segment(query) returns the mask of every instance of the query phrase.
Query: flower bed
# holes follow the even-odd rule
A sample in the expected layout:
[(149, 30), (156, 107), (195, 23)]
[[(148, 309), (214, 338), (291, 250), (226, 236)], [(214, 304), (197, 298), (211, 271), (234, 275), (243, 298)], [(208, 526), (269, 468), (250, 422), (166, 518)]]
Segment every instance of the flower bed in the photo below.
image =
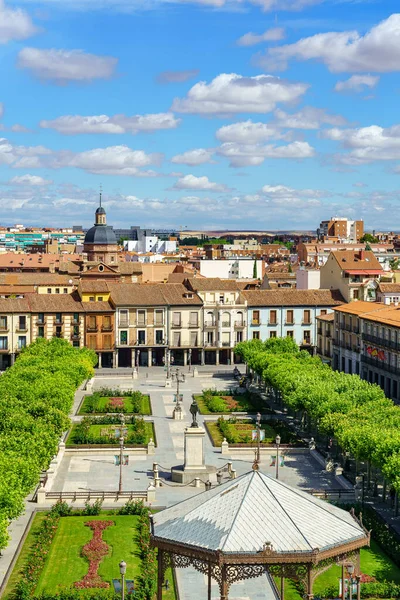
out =
[(95, 417), (84, 417), (80, 423), (74, 423), (66, 441), (67, 447), (76, 446), (119, 446), (119, 439), (122, 428), (125, 446), (146, 446), (151, 438), (155, 441), (154, 424), (134, 416), (126, 416), (123, 427), (120, 420), (117, 416), (107, 415)]
[(83, 415), (95, 414), (116, 413), (151, 415), (151, 410), (150, 399), (148, 395), (144, 395), (139, 391), (135, 390), (121, 391), (117, 389), (107, 388), (101, 388), (101, 389), (84, 398), (78, 414)]
[(110, 548), (102, 538), (103, 530), (115, 524), (113, 521), (101, 521), (93, 520), (85, 523), (86, 526), (92, 529), (93, 533), (93, 537), (82, 549), (82, 554), (89, 562), (89, 567), (88, 572), (81, 580), (74, 583), (75, 588), (81, 589), (94, 588), (109, 588), (110, 584), (104, 581), (98, 573), (99, 566), (104, 557), (109, 553)]
[(194, 395), (199, 407), (201, 414), (226, 414), (238, 412), (248, 412), (250, 413), (260, 411), (266, 414), (272, 411), (266, 406), (258, 395), (247, 392), (243, 394), (235, 394), (229, 390), (223, 390), (209, 389), (204, 391), (202, 395)]
[[(238, 419), (234, 417), (227, 419), (220, 417), (216, 422), (206, 421), (205, 424), (212, 440), (214, 446), (219, 446), (225, 437), (229, 444), (233, 445), (238, 444), (253, 447), (256, 445), (256, 441), (252, 441), (252, 433), (256, 428), (255, 421), (247, 419)], [(262, 446), (274, 446), (277, 433), (281, 436), (281, 445), (302, 446), (303, 444), (295, 434), (290, 431), (284, 422), (272, 419), (270, 420), (261, 422), (261, 428), (265, 433), (265, 438), (261, 443)]]

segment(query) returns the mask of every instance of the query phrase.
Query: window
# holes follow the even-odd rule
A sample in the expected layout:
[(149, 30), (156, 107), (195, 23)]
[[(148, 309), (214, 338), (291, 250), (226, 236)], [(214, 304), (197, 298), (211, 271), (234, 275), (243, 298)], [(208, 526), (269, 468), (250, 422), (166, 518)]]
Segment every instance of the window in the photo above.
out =
[(78, 348), (80, 347), (80, 343), (79, 340), (74, 340), (72, 345), (74, 345), (72, 346)]
[(359, 299), (359, 290), (353, 290), (353, 299)]
[(145, 344), (146, 342), (146, 331), (144, 330), (138, 330), (138, 343), (141, 344)]
[(239, 343), (243, 341), (243, 332), (241, 331), (237, 331), (236, 334), (236, 343)]
[(0, 350), (7, 350), (8, 348), (8, 338), (5, 336), (0, 336)]
[(88, 329), (93, 331), (97, 330), (97, 326), (96, 317), (94, 316), (89, 316)]
[(79, 332), (79, 326), (74, 326), (73, 329), (73, 336), (75, 337), (79, 337), (80, 333)]
[(47, 294), (51, 294), (52, 293), (52, 289), (51, 288), (47, 288)]
[(38, 316), (38, 324), (44, 324), (45, 319), (44, 318), (44, 313), (39, 313)]
[(277, 336), (277, 332), (275, 331), (270, 331), (270, 338), (276, 338)]
[(37, 337), (42, 338), (44, 338), (44, 328), (45, 327), (42, 326), (38, 327), (38, 332)]
[(181, 325), (181, 313), (179, 312), (174, 312), (173, 315), (173, 327), (180, 327)]
[(18, 349), (21, 349), (26, 347), (26, 336), (19, 336), (18, 339)]
[(87, 341), (89, 349), (93, 349), (92, 350), (96, 349), (97, 345), (97, 341), (96, 336), (88, 336)]
[(22, 331), (27, 329), (26, 324), (26, 316), (19, 316), (18, 327), (19, 330)]
[(7, 316), (0, 316), (0, 330), (7, 330)]
[(219, 302), (222, 304), (224, 304), (224, 294), (220, 294), (219, 297)]
[(112, 330), (112, 326), (111, 317), (112, 316), (106, 315), (103, 318), (103, 329), (107, 331), (108, 331)]
[(307, 309), (303, 311), (303, 323), (306, 324), (311, 324), (311, 311), (308, 309)]
[(68, 288), (63, 288), (63, 292), (64, 294), (68, 294)]
[(155, 310), (155, 325), (163, 325), (164, 323), (164, 311), (162, 310)]
[(126, 331), (121, 331), (120, 334), (120, 344), (123, 345), (127, 345), (128, 341), (128, 332)]
[(103, 297), (101, 296), (99, 296), (98, 299), (99, 302), (102, 302), (103, 301)]
[(156, 330), (156, 344), (158, 344), (162, 345), (163, 343), (163, 330)]
[(56, 313), (55, 320), (56, 323), (61, 323), (62, 321), (62, 317), (61, 313)]
[(311, 342), (311, 331), (309, 330), (304, 330), (303, 335), (304, 343), (309, 345)]
[(123, 309), (119, 311), (119, 325), (124, 327), (129, 325), (129, 321), (128, 314), (129, 314), (127, 309)]
[(181, 336), (180, 332), (174, 332), (173, 335), (173, 346), (177, 347), (181, 345)]
[(112, 336), (110, 335), (104, 335), (103, 338), (103, 348), (106, 349), (112, 349)]
[(230, 333), (228, 332), (222, 332), (222, 340), (221, 340), (223, 348), (224, 347), (230, 347)]
[(196, 347), (198, 344), (198, 336), (197, 332), (190, 332), (190, 343), (192, 347)]
[(73, 317), (73, 321), (76, 323), (80, 322), (79, 321), (79, 315), (78, 313), (74, 313)]
[(144, 326), (146, 323), (146, 311), (144, 310), (138, 310), (137, 313), (137, 322), (138, 326)]
[(253, 331), (253, 339), (260, 339), (260, 332), (258, 331)]
[(214, 336), (213, 332), (207, 332), (207, 344), (209, 345), (213, 345), (214, 343)]
[(269, 321), (270, 324), (276, 324), (277, 322), (277, 311), (275, 310), (270, 310)]
[[(253, 310), (252, 313), (252, 324), (255, 325), (259, 325), (260, 323), (260, 311), (258, 310)], [(255, 339), (259, 339), (257, 338), (252, 338)]]
[(294, 337), (294, 333), (293, 330), (290, 330), (286, 332), (287, 337), (291, 337), (292, 338)]
[(190, 312), (190, 322), (189, 320), (190, 326), (198, 327), (198, 313), (196, 312)]
[(55, 335), (57, 338), (61, 338), (62, 336), (62, 328), (61, 326), (57, 326), (56, 328), (56, 332)]
[(294, 324), (294, 311), (292, 310), (287, 310), (286, 313), (286, 323), (289, 324)]
[(325, 309), (323, 309), (320, 311), (320, 315), (325, 315), (327, 314), (327, 310)]
[(55, 291), (56, 294), (60, 294), (60, 288), (56, 288)]
[(94, 296), (90, 296), (89, 299), (90, 302), (94, 302), (95, 301), (95, 297)]

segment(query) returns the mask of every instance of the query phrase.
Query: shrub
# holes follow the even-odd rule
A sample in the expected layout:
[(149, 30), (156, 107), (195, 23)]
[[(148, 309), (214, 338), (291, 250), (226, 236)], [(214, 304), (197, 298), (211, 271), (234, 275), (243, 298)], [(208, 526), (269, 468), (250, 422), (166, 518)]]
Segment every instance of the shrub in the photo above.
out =
[(102, 505), (103, 501), (101, 499), (98, 499), (92, 503), (94, 504), (90, 504), (89, 500), (85, 502), (85, 507), (82, 512), (83, 515), (90, 516), (96, 516), (100, 514), (101, 512)]
[(143, 500), (128, 500), (117, 512), (117, 514), (122, 515), (137, 515), (148, 514), (148, 510), (145, 506)]
[(222, 398), (218, 397), (213, 397), (208, 401), (207, 400), (206, 405), (210, 412), (218, 413), (225, 412), (226, 410), (226, 404), (224, 400)]

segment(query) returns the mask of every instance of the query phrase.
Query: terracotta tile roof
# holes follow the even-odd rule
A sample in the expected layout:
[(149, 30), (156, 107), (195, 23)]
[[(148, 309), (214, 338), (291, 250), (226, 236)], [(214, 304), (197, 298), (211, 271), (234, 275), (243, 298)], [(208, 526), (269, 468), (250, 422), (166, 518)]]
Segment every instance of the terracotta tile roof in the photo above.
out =
[(200, 297), (194, 292), (189, 291), (187, 287), (182, 284), (177, 283), (175, 284), (164, 284), (162, 290), (165, 299), (167, 304), (171, 306), (185, 305), (189, 305), (202, 306), (203, 303)]
[(319, 320), (329, 322), (333, 322), (334, 320), (334, 313), (330, 313), (325, 315), (320, 315), (316, 317), (318, 321)]
[(83, 312), (82, 304), (79, 299), (73, 294), (30, 294), (26, 296), (32, 312), (40, 312), (44, 313), (49, 312), (53, 313), (56, 312), (66, 313)]
[(134, 274), (142, 274), (143, 269), (142, 268), (142, 264), (138, 262), (124, 262), (122, 261), (118, 263), (118, 269), (120, 273), (125, 275)]
[(337, 306), (345, 302), (342, 296), (338, 290), (308, 290), (286, 289), (279, 288), (275, 290), (267, 290), (247, 291), (241, 292), (249, 307), (256, 306)]
[(110, 282), (109, 286), (112, 302), (117, 306), (161, 306), (165, 305), (165, 300), (162, 292), (163, 284), (142, 284), (136, 283), (118, 284), (111, 284)]
[(383, 268), (372, 251), (363, 251), (344, 250), (340, 250), (332, 253), (332, 255), (337, 262), (341, 269), (345, 271), (350, 270), (355, 270), (359, 271), (366, 270), (377, 270), (383, 273)]
[(10, 299), (0, 299), (0, 313), (4, 314), (9, 313), (29, 313), (30, 309), (29, 304), (27, 299), (14, 299), (8, 298)]
[(33, 285), (20, 286), (8, 285), (1, 285), (0, 283), (0, 295), (22, 295), (28, 293), (34, 293), (35, 289)]
[(99, 293), (109, 293), (109, 288), (107, 283), (104, 279), (88, 280), (85, 279), (80, 282), (79, 287), (83, 293), (88, 293), (92, 292)]
[(189, 279), (189, 286), (195, 291), (217, 291), (215, 292), (224, 291), (239, 291), (241, 288), (239, 284), (235, 280), (215, 278), (200, 278), (194, 277)]
[(346, 313), (356, 315), (363, 319), (379, 323), (400, 327), (400, 307), (393, 305), (388, 306), (383, 303), (373, 302), (363, 302), (354, 302), (347, 306), (347, 308), (353, 310), (343, 310), (345, 307), (335, 309), (342, 313)]
[(0, 284), (9, 285), (30, 286), (34, 285), (49, 286), (68, 286), (70, 281), (75, 285), (77, 284), (78, 280), (67, 275), (54, 274), (49, 272), (45, 273), (38, 272), (36, 273), (31, 273), (0, 273)]
[(103, 302), (82, 302), (83, 312), (88, 313), (114, 313), (115, 311), (109, 302), (101, 301)]
[(382, 292), (383, 293), (396, 293), (400, 292), (400, 283), (380, 283), (378, 286), (378, 290)]

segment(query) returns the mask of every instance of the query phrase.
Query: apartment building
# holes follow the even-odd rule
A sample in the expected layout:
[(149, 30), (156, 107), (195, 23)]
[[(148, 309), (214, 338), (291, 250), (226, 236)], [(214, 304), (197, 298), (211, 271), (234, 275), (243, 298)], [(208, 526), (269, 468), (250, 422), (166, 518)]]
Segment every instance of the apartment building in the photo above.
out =
[(30, 294), (27, 299), (31, 316), (31, 339), (33, 343), (38, 338), (50, 339), (54, 337), (62, 338), (67, 340), (75, 347), (82, 347), (85, 345), (84, 332), (84, 314), (83, 307), (79, 299), (72, 295), (48, 295)]
[(364, 234), (364, 224), (362, 220), (350, 220), (344, 217), (332, 217), (330, 220), (321, 222), (318, 231), (317, 229), (318, 237), (325, 239), (333, 239), (355, 243), (360, 241)]
[(242, 294), (242, 286), (233, 280), (225, 280), (217, 278), (193, 278), (185, 282), (187, 289), (198, 294), (203, 304), (203, 320), (202, 324), (203, 338), (200, 344), (203, 348), (201, 362), (203, 364), (231, 364), (235, 363), (234, 347), (237, 343), (246, 340), (246, 317), (247, 311), (246, 302)]
[(326, 263), (321, 269), (321, 288), (335, 290), (339, 290), (347, 303), (353, 300), (372, 301), (376, 300), (376, 291), (381, 278), (389, 276), (384, 270), (372, 251), (361, 250), (358, 252), (351, 250), (342, 250), (335, 252), (331, 252)]
[(111, 368), (116, 366), (115, 349), (115, 310), (111, 304), (105, 301), (98, 301), (96, 302), (86, 302), (81, 304), (84, 314), (85, 321), (84, 326), (85, 337), (84, 344), (87, 348), (94, 350), (98, 356), (98, 367)]
[(400, 300), (400, 283), (381, 283), (377, 286), (377, 301), (382, 302), (386, 304), (399, 304)]
[(13, 364), (16, 356), (22, 349), (30, 343), (31, 327), (31, 318), (29, 305), (26, 299), (10, 299), (0, 299), (0, 370), (4, 370)]
[(247, 304), (247, 339), (259, 339), (264, 340), (274, 337), (292, 337), (299, 346), (314, 352), (317, 342), (317, 316), (329, 314), (335, 306), (339, 306), (344, 303), (343, 296), (336, 290), (281, 290), (268, 290), (244, 291), (242, 295)]
[(380, 303), (370, 303), (361, 301), (336, 308), (334, 324), (335, 332), (333, 347), (333, 368), (346, 373), (356, 373), (369, 382), (378, 384), (384, 391), (386, 395), (398, 403), (400, 399), (400, 310), (398, 306)]

